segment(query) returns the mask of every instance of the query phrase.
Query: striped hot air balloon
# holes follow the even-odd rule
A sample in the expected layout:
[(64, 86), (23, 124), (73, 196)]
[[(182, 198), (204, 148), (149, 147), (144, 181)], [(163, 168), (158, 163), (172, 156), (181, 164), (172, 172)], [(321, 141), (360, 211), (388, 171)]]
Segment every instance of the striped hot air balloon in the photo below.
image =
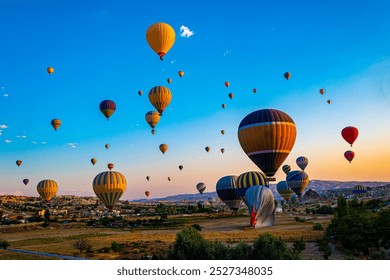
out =
[(282, 169), (285, 174), (287, 175), (291, 170), (291, 166), (289, 165), (283, 165)]
[(57, 119), (53, 119), (51, 122), (51, 124), (55, 131), (57, 131), (59, 127), (60, 127), (62, 123), (61, 124), (61, 120)]
[(263, 109), (251, 113), (244, 118), (241, 122), (238, 129), (238, 137), (241, 147), (247, 155), (268, 177), (272, 177), (287, 157), (294, 145), (296, 137), (296, 127), (294, 122), (290, 116), (281, 111), (273, 109)]
[(172, 47), (175, 41), (176, 35), (174, 30), (169, 24), (161, 22), (152, 24), (147, 30), (146, 33), (146, 39), (149, 45), (159, 56), (162, 61), (165, 55)]
[(309, 178), (308, 174), (304, 171), (290, 171), (287, 176), (286, 181), (287, 181), (287, 185), (300, 197), (306, 188), (309, 182)]
[(271, 190), (263, 186), (253, 186), (249, 188), (245, 195), (247, 203), (249, 215), (250, 215), (250, 223), (252, 227), (259, 228), (267, 226), (271, 226), (275, 224), (275, 219), (276, 211), (273, 194)]
[(108, 171), (99, 173), (94, 179), (92, 183), (93, 189), (95, 193), (99, 200), (103, 202), (106, 207), (111, 210), (126, 190), (127, 182), (125, 176), (118, 172), (114, 171)]
[(301, 156), (296, 159), (296, 163), (301, 170), (303, 170), (307, 167), (308, 163), (309, 162), (307, 157)]
[(367, 188), (365, 186), (361, 185), (358, 185), (354, 186), (352, 190), (352, 195), (353, 193), (356, 197), (361, 198), (365, 196), (367, 191)]
[(203, 182), (201, 182), (196, 185), (196, 189), (198, 190), (200, 194), (203, 194), (204, 190), (205, 192), (206, 186)]
[(152, 134), (154, 134), (153, 132), (155, 131), (154, 129), (155, 127), (158, 123), (160, 119), (160, 114), (158, 112), (154, 111), (150, 111), (146, 113), (145, 118), (146, 121), (150, 126), (152, 128)]
[(152, 88), (149, 92), (148, 97), (150, 102), (156, 109), (160, 114), (161, 117), (163, 112), (166, 109), (170, 102), (172, 98), (172, 96), (171, 92), (167, 87), (161, 86), (157, 86)]
[(57, 194), (58, 188), (58, 184), (53, 180), (48, 179), (40, 181), (37, 185), (37, 191), (39, 194), (46, 202), (47, 203)]
[(228, 208), (234, 212), (236, 212), (239, 208), (242, 200), (240, 196), (238, 195), (237, 190), (236, 184), (237, 176), (231, 175), (229, 176), (225, 176), (219, 179), (216, 185), (216, 191), (218, 195), (219, 198), (225, 203)]
[(209, 196), (208, 201), (210, 205), (214, 205), (216, 203), (216, 199), (214, 197), (210, 197)]
[(108, 121), (110, 117), (115, 111), (116, 110), (116, 106), (115, 102), (114, 102), (110, 100), (103, 100), (100, 104), (100, 110), (102, 113), (107, 119), (107, 121)]
[(287, 203), (295, 193), (294, 192), (288, 185), (286, 181), (279, 181), (276, 187), (278, 192), (283, 198)]
[(239, 196), (241, 197), (245, 204), (247, 204), (245, 197), (245, 194), (247, 190), (251, 187), (255, 185), (259, 185), (269, 187), (269, 184), (266, 177), (262, 172), (256, 171), (249, 171), (251, 172), (246, 172), (238, 176), (236, 184), (237, 184), (237, 191)]

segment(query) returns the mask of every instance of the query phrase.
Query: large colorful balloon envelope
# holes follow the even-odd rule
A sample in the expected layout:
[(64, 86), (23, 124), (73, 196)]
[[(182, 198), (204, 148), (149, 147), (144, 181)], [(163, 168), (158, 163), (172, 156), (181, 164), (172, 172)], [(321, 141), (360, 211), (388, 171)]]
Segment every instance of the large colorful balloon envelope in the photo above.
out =
[(200, 194), (203, 194), (204, 190), (205, 192), (206, 186), (203, 182), (201, 182), (196, 185), (196, 189), (198, 190)]
[(247, 155), (268, 177), (272, 177), (287, 157), (294, 145), (296, 137), (296, 127), (294, 122), (289, 115), (279, 110), (271, 109), (263, 109), (248, 114), (241, 122), (238, 129), (238, 139), (243, 150)]
[(173, 45), (175, 41), (176, 35), (174, 29), (168, 24), (159, 22), (153, 24), (147, 29), (146, 34), (146, 39), (149, 45), (159, 56), (162, 61), (166, 53), (170, 50)]
[(355, 156), (355, 153), (353, 151), (349, 150), (344, 153), (344, 157), (351, 163)]
[(60, 120), (58, 119), (53, 119), (51, 122), (51, 124), (55, 131), (57, 131), (57, 130), (61, 125), (62, 124)]
[(271, 190), (263, 186), (256, 186), (249, 188), (245, 195), (245, 199), (247, 202), (248, 210), (250, 217), (250, 224), (252, 227), (259, 228), (267, 226), (271, 226), (275, 224), (275, 219), (276, 211), (273, 194)]
[(282, 168), (283, 172), (287, 175), (291, 170), (291, 166), (289, 165), (283, 165)]
[(286, 181), (279, 181), (276, 187), (278, 192), (287, 203), (295, 193), (294, 192), (288, 185)]
[(53, 197), (57, 195), (58, 188), (58, 184), (53, 180), (46, 179), (48, 180), (43, 180), (38, 183), (37, 186), (37, 191), (42, 198), (48, 203)]
[(114, 171), (106, 171), (98, 174), (93, 180), (92, 184), (94, 192), (98, 198), (107, 208), (111, 210), (126, 190), (127, 182), (125, 176), (118, 172)]
[(359, 132), (357, 128), (352, 126), (347, 126), (349, 127), (345, 127), (341, 132), (341, 134), (345, 141), (347, 141), (351, 146), (352, 148), (353, 143), (354, 143), (358, 136)]
[(168, 145), (166, 144), (160, 144), (159, 148), (162, 153), (165, 154), (165, 153), (168, 149)]
[(23, 179), (23, 182), (26, 186), (29, 182), (29, 179)]
[(309, 182), (309, 178), (308, 174), (304, 171), (290, 171), (287, 175), (286, 179), (288, 187), (289, 187), (300, 197), (306, 188)]
[(241, 197), (238, 195), (236, 186), (236, 182), (237, 176), (231, 175), (229, 176), (225, 176), (219, 179), (216, 185), (216, 191), (218, 195), (219, 198), (225, 203), (228, 208), (234, 212), (236, 212), (239, 208), (242, 201)]
[(156, 109), (160, 114), (160, 116), (161, 116), (163, 112), (167, 107), (172, 99), (172, 95), (170, 90), (166, 87), (162, 86), (157, 86), (152, 88), (149, 92), (148, 97), (150, 102)]
[(107, 121), (109, 120), (110, 116), (114, 113), (116, 109), (116, 103), (110, 100), (103, 100), (100, 104), (99, 106), (102, 113), (107, 119)]
[(269, 184), (266, 177), (262, 172), (256, 171), (249, 171), (251, 172), (246, 172), (238, 176), (236, 180), (237, 190), (239, 196), (241, 197), (245, 204), (247, 204), (245, 197), (245, 194), (248, 189), (253, 186), (258, 185), (269, 187)]
[(296, 159), (296, 163), (301, 170), (305, 170), (306, 166), (307, 168), (308, 162), (308, 158), (303, 156), (301, 156)]
[(154, 128), (158, 123), (160, 119), (160, 114), (158, 112), (154, 111), (150, 111), (146, 113), (145, 118), (145, 119), (152, 129), (152, 133), (153, 135), (155, 131)]

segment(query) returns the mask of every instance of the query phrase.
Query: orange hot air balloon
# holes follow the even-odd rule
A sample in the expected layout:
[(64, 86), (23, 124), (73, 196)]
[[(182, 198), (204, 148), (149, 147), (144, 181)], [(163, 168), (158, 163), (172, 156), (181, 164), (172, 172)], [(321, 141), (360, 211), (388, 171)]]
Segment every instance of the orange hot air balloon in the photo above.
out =
[(294, 122), (289, 115), (279, 110), (271, 109), (263, 109), (248, 114), (241, 122), (238, 129), (238, 139), (243, 150), (247, 155), (268, 177), (272, 177), (287, 157), (294, 145), (296, 137), (296, 127)]
[(97, 161), (97, 159), (96, 158), (92, 158), (91, 161), (91, 162), (94, 166)]
[(341, 134), (344, 140), (348, 142), (351, 146), (352, 148), (353, 143), (354, 143), (358, 136), (359, 132), (357, 128), (352, 126), (347, 126), (349, 127), (345, 127), (341, 132)]
[(169, 84), (173, 81), (172, 80), (171, 78), (168, 78), (167, 81)]
[(287, 79), (285, 80), (289, 80), (291, 76), (291, 73), (290, 72), (285, 72), (284, 75), (284, 77)]
[(161, 144), (159, 147), (160, 150), (164, 155), (165, 153), (168, 149), (168, 145), (166, 144)]
[(183, 165), (179, 165), (179, 169), (182, 170), (183, 169)]
[(55, 131), (57, 131), (57, 130), (61, 125), (61, 121), (58, 119), (53, 119), (51, 122), (51, 124)]
[(233, 93), (229, 93), (228, 95), (230, 99), (233, 99), (234, 95)]
[(17, 160), (16, 162), (17, 166), (20, 166), (22, 164), (22, 160)]
[(212, 149), (208, 146), (204, 148), (206, 149), (205, 150), (208, 152)]
[(254, 92), (252, 93), (256, 93), (257, 91), (257, 89), (255, 87), (252, 91)]
[(57, 194), (58, 188), (58, 184), (53, 180), (41, 180), (37, 185), (37, 191), (39, 194), (46, 202), (47, 203)]
[(109, 144), (105, 144), (105, 148), (107, 149), (111, 146)]
[(114, 164), (113, 163), (109, 163), (107, 166), (109, 170), (112, 170), (114, 168)]
[(152, 134), (154, 135), (155, 133), (154, 127), (155, 129), (155, 127), (158, 123), (160, 119), (160, 114), (158, 112), (154, 111), (150, 111), (146, 113), (145, 118), (145, 119), (152, 129)]
[(146, 176), (147, 181), (151, 180), (150, 179), (150, 176)]
[(157, 86), (152, 88), (149, 92), (148, 97), (150, 102), (156, 109), (160, 114), (161, 117), (163, 112), (169, 104), (172, 98), (172, 96), (171, 92), (167, 87), (161, 86)]
[(325, 92), (325, 91), (322, 87), (319, 91), (322, 96)]
[(180, 70), (179, 72), (178, 70), (178, 75), (181, 77), (185, 76), (184, 75), (184, 71)]
[(226, 108), (226, 104), (222, 104), (222, 108), (225, 109)]
[(221, 134), (224, 135), (225, 133), (225, 131), (223, 130), (221, 130)]
[(162, 61), (165, 55), (172, 47), (175, 41), (176, 35), (174, 29), (170, 25), (165, 23), (159, 22), (160, 23), (155, 23), (150, 26), (149, 27), (146, 32), (146, 39), (149, 45), (159, 56)]
[(150, 195), (150, 191), (145, 191), (146, 198), (147, 197)]
[(167, 181), (171, 181), (171, 177), (166, 178), (169, 180)]
[(92, 181), (93, 190), (98, 198), (107, 208), (111, 210), (126, 190), (127, 182), (125, 176), (118, 172), (114, 171), (107, 171), (99, 173)]
[(225, 150), (224, 148), (221, 148), (221, 152), (222, 154), (226, 151)]
[(48, 67), (47, 68), (47, 72), (50, 76), (51, 75), (54, 73), (54, 68), (50, 66)]
[(344, 153), (344, 157), (351, 163), (354, 158), (355, 154), (353, 151), (349, 150)]
[(139, 96), (142, 96), (143, 92), (144, 91), (139, 90), (141, 91), (138, 91)]
[(331, 100), (327, 100), (327, 103), (330, 104), (331, 104)]
[(225, 81), (225, 84), (224, 82), (225, 87), (229, 87), (230, 86), (230, 82), (229, 81)]

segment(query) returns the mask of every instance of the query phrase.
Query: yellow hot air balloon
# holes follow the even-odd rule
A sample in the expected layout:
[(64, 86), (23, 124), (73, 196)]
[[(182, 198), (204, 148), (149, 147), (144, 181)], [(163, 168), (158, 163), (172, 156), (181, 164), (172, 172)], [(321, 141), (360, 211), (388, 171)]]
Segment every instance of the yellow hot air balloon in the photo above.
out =
[(111, 146), (109, 144), (105, 144), (105, 148), (107, 149)]
[(127, 182), (125, 176), (118, 172), (114, 171), (107, 171), (99, 173), (94, 179), (92, 183), (94, 191), (99, 200), (103, 202), (106, 207), (111, 210), (115, 204), (120, 198), (126, 190)]
[(114, 164), (110, 163), (107, 165), (107, 166), (109, 170), (112, 170), (114, 168)]
[(208, 152), (212, 149), (208, 146), (204, 148), (206, 149), (205, 150)]
[(142, 96), (143, 92), (144, 91), (139, 90), (138, 92), (139, 96)]
[(97, 161), (97, 159), (96, 158), (92, 158), (91, 161), (91, 162), (94, 166)]
[(166, 144), (161, 144), (159, 147), (160, 150), (164, 155), (165, 153), (168, 149), (168, 145)]
[(168, 78), (167, 81), (169, 84), (173, 81), (172, 80), (171, 78)]
[(327, 103), (330, 104), (331, 104), (331, 100), (327, 100)]
[(184, 75), (184, 71), (180, 70), (179, 72), (178, 70), (178, 75), (181, 77), (185, 76)]
[(49, 75), (52, 75), (54, 72), (54, 68), (50, 66), (48, 68), (47, 66), (47, 71)]
[(19, 167), (22, 163), (22, 160), (17, 160), (16, 163)]
[(161, 86), (158, 86), (154, 87), (150, 90), (148, 95), (150, 103), (153, 105), (160, 114), (160, 116), (161, 116), (163, 112), (169, 104), (172, 98), (172, 96), (171, 92), (167, 87)]
[(176, 37), (174, 29), (170, 25), (165, 23), (159, 22), (160, 23), (155, 23), (150, 26), (149, 27), (146, 32), (146, 39), (149, 45), (159, 56), (162, 61), (164, 56), (170, 50), (173, 45), (175, 41), (175, 37)]
[(171, 177), (166, 178), (169, 180), (167, 181), (171, 181)]
[(57, 131), (57, 130), (61, 125), (61, 121), (58, 119), (53, 119), (51, 122), (51, 124), (55, 131)]
[(154, 111), (150, 111), (146, 113), (145, 118), (145, 119), (150, 126), (151, 126), (152, 130), (152, 134), (156, 133), (155, 132), (154, 128), (158, 123), (160, 119), (160, 114), (158, 112)]
[(225, 131), (223, 130), (221, 130), (221, 134), (224, 135), (225, 133)]
[(37, 186), (37, 191), (42, 198), (48, 203), (57, 193), (58, 189), (58, 185), (54, 180), (50, 180), (46, 179), (48, 180), (43, 180), (38, 183)]

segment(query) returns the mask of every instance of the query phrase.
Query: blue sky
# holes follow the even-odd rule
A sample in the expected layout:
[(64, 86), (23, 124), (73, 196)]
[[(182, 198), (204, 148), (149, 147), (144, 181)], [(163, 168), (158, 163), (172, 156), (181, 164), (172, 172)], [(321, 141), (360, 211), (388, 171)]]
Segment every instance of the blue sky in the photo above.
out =
[[(353, 6), (348, 2), (326, 1), (245, 1), (204, 1), (200, 3), (185, 1), (150, 1), (146, 2), (114, 1), (2, 1), (0, 5), (0, 152), (0, 193), (10, 193), (35, 195), (38, 181), (48, 178), (56, 180), (60, 187), (59, 194), (93, 195), (91, 180), (111, 162), (128, 178), (128, 188), (124, 198), (141, 198), (146, 188), (155, 196), (196, 192), (195, 185), (202, 180), (208, 187), (206, 191), (213, 191), (217, 180), (223, 176), (258, 169), (242, 151), (237, 139), (237, 127), (242, 118), (254, 110), (272, 108), (283, 110), (296, 121), (298, 135), (294, 148), (286, 161), (296, 169), (295, 158), (304, 154), (310, 161), (307, 170), (311, 179), (366, 180), (389, 180), (390, 135), (388, 128), (390, 97), (390, 24), (388, 20), (389, 1), (354, 1)], [(146, 43), (145, 32), (150, 24), (161, 21), (168, 23), (176, 30), (176, 41), (162, 63)], [(169, 85), (173, 97), (153, 136), (144, 118), (146, 112), (154, 109), (147, 99), (148, 90), (157, 85), (166, 85), (169, 77), (174, 81)], [(350, 165), (343, 157), (344, 151), (350, 148), (340, 135), (341, 128), (353, 124), (361, 132), (353, 148), (357, 156)], [(108, 123), (99, 110), (99, 102), (108, 98), (116, 102), (117, 109)], [(180, 36), (179, 31), (183, 24), (195, 33), (187, 38)], [(63, 124), (56, 133), (50, 125), (52, 118), (60, 118)], [(170, 149), (164, 156), (157, 150), (160, 143), (167, 143)], [(49, 65), (56, 69), (51, 77), (45, 72)], [(282, 77), (289, 70), (292, 75), (288, 82)], [(95, 156), (99, 162), (93, 167), (89, 160)], [(31, 179), (27, 188), (21, 183), (24, 178)], [(285, 178), (280, 170), (276, 175), (278, 181)], [(317, 91), (323, 87), (327, 92), (322, 97)], [(24, 160), (21, 168), (15, 165), (17, 159)], [(182, 79), (177, 76), (179, 70), (186, 72)], [(209, 154), (204, 151), (205, 145), (213, 148)], [(231, 91), (236, 95), (232, 101), (227, 96)], [(231, 84), (228, 90), (223, 83), (228, 80)], [(220, 106), (223, 102), (228, 106), (224, 111)], [(107, 150), (103, 147), (107, 142), (112, 146)], [(185, 165), (182, 172), (177, 168), (180, 164)], [(220, 129), (225, 129), (226, 135), (220, 135)], [(144, 180), (147, 175), (151, 176), (151, 182)], [(332, 100), (331, 106), (326, 103), (327, 98)], [(138, 90), (145, 92), (140, 98)], [(225, 147), (224, 155), (218, 151)], [(165, 179), (172, 176), (171, 183)]]

